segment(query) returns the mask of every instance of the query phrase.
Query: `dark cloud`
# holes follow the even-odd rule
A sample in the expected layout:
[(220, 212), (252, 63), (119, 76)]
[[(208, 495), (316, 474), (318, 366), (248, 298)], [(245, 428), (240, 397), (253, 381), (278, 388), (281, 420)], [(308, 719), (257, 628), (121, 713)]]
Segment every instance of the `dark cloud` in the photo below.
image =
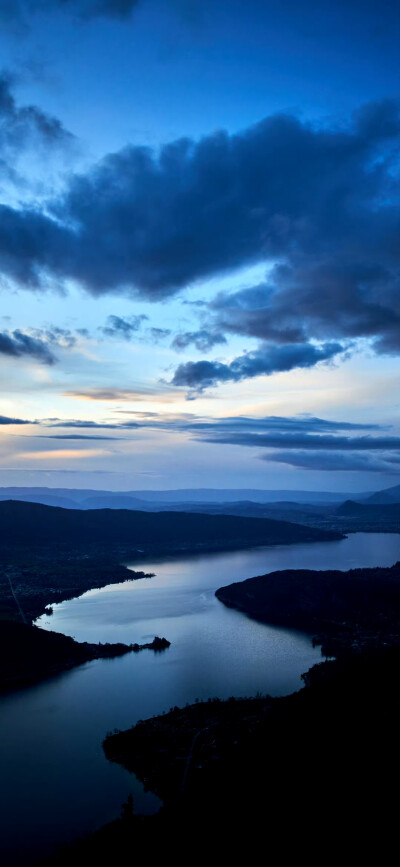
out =
[[(75, 142), (74, 136), (69, 133), (58, 119), (44, 112), (37, 105), (19, 106), (13, 92), (15, 81), (13, 76), (3, 70), (0, 74), (0, 179), (2, 183), (2, 193), (9, 191), (17, 192), (18, 198), (29, 189), (35, 175), (35, 167), (45, 161), (47, 170), (52, 156), (65, 150), (72, 152), (72, 146)], [(28, 174), (33, 176), (28, 179)]]
[(259, 349), (236, 358), (228, 364), (215, 361), (209, 361), (189, 362), (179, 365), (172, 380), (172, 384), (178, 386), (185, 386), (194, 391), (201, 392), (206, 388), (227, 381), (236, 381), (261, 375), (269, 375), (279, 372), (289, 371), (295, 368), (309, 368), (319, 363), (333, 358), (344, 351), (345, 347), (338, 343), (334, 342), (317, 346), (310, 344), (292, 344), (277, 346), (272, 344), (262, 345)]
[(15, 358), (28, 357), (34, 358), (42, 363), (50, 365), (54, 364), (56, 359), (48, 345), (44, 340), (33, 337), (17, 329), (12, 332), (0, 332), (0, 355), (4, 355)]
[(69, 7), (84, 17), (88, 18), (97, 17), (106, 17), (124, 19), (129, 18), (135, 8), (139, 4), (140, 0), (35, 0), (35, 2), (40, 2), (57, 7)]
[[(290, 115), (273, 115), (238, 134), (219, 132), (197, 141), (182, 139), (161, 148), (159, 153), (143, 147), (128, 147), (105, 158), (85, 174), (72, 176), (64, 197), (47, 204), (46, 211), (2, 206), (0, 214), (0, 269), (2, 276), (34, 289), (74, 279), (95, 296), (114, 291), (129, 293), (154, 300), (165, 298), (195, 281), (262, 261), (275, 262), (264, 284), (235, 293), (219, 295), (207, 310), (210, 320), (202, 323), (203, 330), (220, 338), (229, 331), (268, 342), (267, 346), (218, 367), (215, 363), (201, 362), (177, 370), (173, 382), (193, 387), (248, 376), (292, 368), (267, 360), (273, 343), (290, 355), (297, 343), (299, 356), (318, 359), (336, 341), (369, 338), (378, 352), (397, 352), (400, 347), (399, 231), (398, 186), (395, 151), (400, 135), (400, 118), (397, 104), (387, 100), (365, 106), (354, 114), (348, 124), (329, 123), (314, 125)], [(185, 334), (178, 341), (190, 340)], [(323, 343), (318, 351), (314, 342)]]
[(213, 348), (215, 346), (221, 344), (226, 344), (226, 339), (224, 335), (220, 333), (208, 331), (207, 329), (202, 329), (192, 332), (184, 332), (176, 335), (171, 345), (175, 349), (179, 351), (184, 349), (191, 344), (195, 346), (199, 351), (206, 352)]
[(33, 335), (43, 340), (47, 340), (51, 345), (63, 348), (71, 348), (75, 346), (77, 340), (76, 335), (77, 333), (81, 336), (87, 337), (88, 333), (86, 329), (77, 329), (76, 334), (69, 329), (52, 325), (45, 329), (36, 329)]
[(59, 145), (64, 145), (72, 140), (73, 136), (66, 130), (58, 119), (45, 113), (35, 105), (18, 106), (13, 91), (14, 77), (3, 70), (0, 74), (0, 153), (18, 151), (33, 140), (44, 143), (48, 146)]
[(17, 425), (34, 424), (38, 423), (35, 421), (24, 420), (22, 419), (16, 418), (12, 418), (0, 415), (0, 425)]
[[(278, 259), (288, 267), (293, 280), (298, 268), (317, 269), (335, 267), (360, 279), (367, 295), (385, 289), (378, 305), (386, 310), (396, 258), (396, 226), (398, 215), (392, 201), (395, 190), (392, 147), (400, 132), (398, 108), (389, 101), (371, 105), (355, 115), (347, 127), (312, 125), (289, 115), (274, 115), (239, 134), (215, 133), (198, 141), (182, 139), (163, 147), (158, 154), (144, 147), (129, 147), (107, 157), (84, 175), (72, 177), (67, 194), (54, 211), (60, 223), (33, 212), (13, 212), (2, 217), (13, 226), (16, 247), (25, 260), (25, 270), (39, 275), (44, 267), (56, 276), (75, 277), (94, 295), (115, 290), (136, 291), (150, 298), (164, 297), (198, 279), (263, 260)], [(30, 243), (24, 247), (21, 240), (28, 235)], [(11, 255), (7, 266), (13, 271)]]
[(41, 329), (33, 329), (29, 332), (18, 329), (11, 331), (0, 332), (0, 355), (4, 355), (15, 358), (26, 357), (31, 357), (43, 363), (52, 365), (58, 360), (54, 354), (54, 349), (69, 349), (75, 346), (76, 342), (76, 335), (69, 329), (53, 326)]
[(171, 335), (171, 329), (166, 329), (155, 327), (151, 327), (146, 330), (146, 334), (150, 340), (157, 343), (165, 339)]
[[(190, 426), (193, 433), (199, 441), (215, 444), (241, 446), (260, 449), (258, 456), (263, 461), (282, 463), (298, 468), (327, 471), (366, 471), (386, 473), (398, 473), (400, 469), (400, 436), (383, 434), (376, 436), (367, 435), (359, 436), (354, 434), (359, 430), (383, 431), (383, 426), (341, 422), (310, 417), (283, 418), (279, 417), (267, 417), (259, 420), (249, 418), (223, 419), (209, 423), (195, 423)], [(347, 431), (351, 435), (344, 435), (341, 431)]]
[(7, 23), (18, 22), (24, 23), (29, 20), (30, 16), (36, 13), (59, 11), (68, 12), (83, 19), (89, 19), (99, 17), (105, 17), (117, 19), (128, 19), (141, 0), (0, 0), (0, 19)]
[(336, 451), (391, 451), (400, 452), (400, 436), (388, 436), (372, 437), (368, 435), (361, 437), (339, 436), (303, 433), (283, 433), (279, 432), (263, 434), (247, 432), (220, 434), (216, 433), (212, 438), (204, 438), (209, 442), (214, 442), (251, 447), (278, 449), (292, 449)]
[(261, 455), (261, 460), (283, 463), (298, 468), (309, 470), (334, 471), (370, 472), (389, 473), (400, 473), (400, 459), (389, 455), (377, 459), (375, 455), (333, 452), (303, 452), (289, 451), (287, 452), (275, 452), (271, 455)]
[(194, 416), (186, 422), (188, 429), (195, 431), (202, 430), (206, 432), (214, 430), (219, 432), (224, 431), (242, 432), (243, 430), (254, 431), (275, 431), (295, 433), (311, 433), (366, 430), (382, 430), (383, 426), (379, 424), (346, 422), (323, 419), (307, 415), (301, 415), (292, 417), (271, 416), (261, 417), (250, 417), (238, 416), (228, 417), (211, 420), (199, 420)]
[(144, 315), (134, 315), (124, 318), (114, 315), (110, 315), (107, 319), (106, 325), (100, 329), (104, 335), (130, 341), (135, 334), (140, 330), (144, 321), (148, 320), (148, 316)]
[[(120, 317), (115, 315), (111, 315), (107, 317), (106, 325), (99, 329), (105, 336), (129, 341), (133, 339), (142, 328), (144, 322), (150, 318), (144, 314), (140, 315), (134, 315), (127, 317)], [(158, 342), (170, 336), (171, 332), (170, 329), (166, 329), (155, 327), (148, 327), (145, 331), (145, 336), (140, 339), (148, 339), (154, 342)]]
[(398, 301), (400, 286), (394, 274), (389, 274), (383, 265), (335, 261), (332, 254), (332, 260), (314, 263), (303, 258), (286, 265), (277, 265), (271, 272), (267, 283), (231, 294), (222, 293), (209, 305), (211, 325), (224, 331), (281, 343), (306, 340), (310, 338), (322, 339), (342, 338), (371, 338), (375, 340), (375, 349), (379, 352), (400, 351), (400, 305)]

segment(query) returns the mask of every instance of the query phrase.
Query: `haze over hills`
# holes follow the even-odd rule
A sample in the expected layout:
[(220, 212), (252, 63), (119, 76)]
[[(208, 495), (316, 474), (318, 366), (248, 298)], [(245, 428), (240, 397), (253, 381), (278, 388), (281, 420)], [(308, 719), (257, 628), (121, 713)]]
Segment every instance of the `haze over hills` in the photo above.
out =
[[(397, 485), (383, 491), (379, 491), (369, 496), (365, 501), (366, 504), (385, 504), (400, 503), (400, 485)], [(356, 496), (351, 499), (358, 499)]]
[(358, 503), (351, 500), (347, 500), (336, 509), (336, 514), (340, 516), (351, 516), (358, 517), (381, 520), (386, 517), (388, 519), (392, 519), (397, 518), (400, 522), (400, 502), (394, 502), (381, 503), (370, 501), (366, 503)]
[[(189, 504), (236, 503), (245, 501), (255, 503), (294, 503), (316, 505), (341, 503), (347, 500), (368, 501), (372, 497), (392, 497), (391, 491), (398, 492), (396, 502), (400, 501), (400, 486), (379, 493), (367, 492), (357, 494), (350, 492), (331, 492), (292, 490), (230, 489), (211, 489), (207, 488), (166, 490), (140, 490), (121, 492), (102, 490), (37, 487), (20, 487), (15, 486), (0, 488), (0, 500), (11, 499), (35, 502), (67, 508), (91, 509), (106, 508), (151, 509), (157, 507), (165, 508), (178, 504)], [(389, 500), (382, 499), (382, 503)]]
[(33, 503), (71, 511), (90, 512), (105, 510), (121, 513), (128, 511), (138, 513), (179, 512), (214, 515), (227, 515), (245, 518), (269, 520), (301, 525), (316, 529), (341, 532), (372, 531), (379, 529), (385, 532), (399, 532), (400, 485), (382, 491), (355, 493), (245, 489), (185, 489), (179, 490), (118, 492), (101, 490), (35, 487), (6, 487), (0, 489), (0, 503), (6, 501)]

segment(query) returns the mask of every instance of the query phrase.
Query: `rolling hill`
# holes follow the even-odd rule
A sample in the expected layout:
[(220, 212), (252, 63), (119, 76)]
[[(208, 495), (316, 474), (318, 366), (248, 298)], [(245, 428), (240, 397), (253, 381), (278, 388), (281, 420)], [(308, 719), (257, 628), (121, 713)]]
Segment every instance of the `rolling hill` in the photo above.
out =
[(174, 550), (203, 547), (217, 548), (262, 545), (331, 540), (342, 538), (342, 534), (271, 519), (178, 512), (150, 512), (104, 509), (81, 511), (10, 500), (0, 503), (0, 544), (7, 546), (31, 546), (59, 544), (80, 545), (94, 544), (103, 546), (112, 545), (127, 545), (145, 550)]

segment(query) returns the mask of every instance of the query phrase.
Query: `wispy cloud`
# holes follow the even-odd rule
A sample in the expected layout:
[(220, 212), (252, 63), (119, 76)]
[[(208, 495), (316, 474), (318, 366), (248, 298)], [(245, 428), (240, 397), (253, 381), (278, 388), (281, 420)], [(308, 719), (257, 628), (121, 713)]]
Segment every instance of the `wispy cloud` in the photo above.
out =
[[(33, 436), (34, 440), (86, 441), (90, 447), (90, 440), (112, 441), (124, 451), (125, 442), (135, 441), (142, 431), (157, 432), (160, 436), (177, 435), (215, 446), (245, 447), (257, 450), (257, 457), (262, 460), (304, 469), (335, 470), (339, 471), (397, 473), (400, 468), (400, 436), (389, 431), (387, 427), (377, 424), (326, 419), (310, 415), (253, 417), (247, 416), (234, 416), (219, 418), (201, 417), (191, 413), (165, 414), (154, 412), (133, 413), (134, 418), (127, 418), (123, 410), (124, 417), (115, 421), (82, 419), (43, 419), (41, 424), (48, 432)], [(90, 448), (28, 451), (18, 454), (19, 458), (41, 461), (48, 457), (52, 460), (103, 456), (110, 454), (105, 449)], [(109, 436), (96, 433), (104, 429), (114, 432)]]
[(141, 315), (133, 315), (125, 318), (115, 315), (108, 316), (106, 325), (100, 328), (100, 330), (105, 336), (129, 341), (134, 337), (141, 328), (144, 321), (148, 320), (148, 316), (143, 314)]
[(113, 387), (108, 388), (96, 387), (64, 391), (62, 396), (87, 401), (125, 402), (161, 402), (176, 402), (176, 392), (169, 387), (161, 384), (153, 387), (139, 387), (132, 389)]
[(260, 456), (263, 460), (281, 463), (297, 468), (308, 470), (359, 472), (372, 472), (392, 474), (400, 474), (400, 456), (385, 454), (378, 458), (374, 455), (368, 454), (363, 454), (319, 451), (313, 452), (292, 451), (280, 452), (274, 451), (273, 456), (265, 454)]
[(200, 329), (196, 331), (178, 333), (172, 342), (171, 346), (178, 351), (185, 349), (190, 345), (192, 345), (201, 352), (206, 352), (218, 345), (227, 343), (226, 337), (222, 334), (204, 329)]
[(68, 459), (76, 460), (103, 456), (108, 453), (102, 449), (75, 449), (61, 449), (59, 450), (29, 451), (17, 453), (14, 457), (18, 457), (19, 459), (38, 460), (59, 460)]
[(4, 416), (0, 414), (0, 425), (23, 425), (38, 424), (38, 421), (32, 421), (23, 419)]
[(32, 336), (18, 329), (11, 332), (0, 332), (0, 355), (4, 355), (16, 358), (24, 358), (28, 357), (33, 358), (44, 364), (51, 365), (55, 363), (55, 357), (46, 341)]

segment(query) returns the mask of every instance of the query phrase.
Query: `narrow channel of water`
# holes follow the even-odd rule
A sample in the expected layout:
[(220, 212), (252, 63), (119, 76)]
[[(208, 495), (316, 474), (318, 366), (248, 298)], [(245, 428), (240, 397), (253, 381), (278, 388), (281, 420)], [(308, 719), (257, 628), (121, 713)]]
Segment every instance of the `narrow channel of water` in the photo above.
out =
[(129, 792), (133, 794), (138, 812), (152, 812), (159, 803), (151, 793), (146, 794), (134, 776), (105, 760), (100, 742), (108, 730), (128, 727), (140, 719), (207, 696), (253, 695), (258, 691), (278, 695), (300, 688), (300, 674), (321, 658), (318, 649), (313, 649), (308, 638), (298, 632), (265, 626), (221, 605), (214, 596), (216, 588), (238, 580), (283, 568), (344, 569), (363, 566), (390, 565), (400, 559), (400, 535), (358, 533), (338, 542), (309, 544), (197, 556), (134, 564), (133, 568), (156, 572), (155, 578), (109, 586), (55, 606), (53, 616), (40, 618), (39, 626), (75, 636), (76, 640), (144, 642), (159, 634), (173, 643), (162, 655), (147, 651), (112, 660), (97, 660), (0, 700), (0, 769), (1, 778), (0, 831), (3, 850), (14, 853), (16, 863), (29, 853), (49, 850), (59, 841), (72, 839), (116, 817)]

